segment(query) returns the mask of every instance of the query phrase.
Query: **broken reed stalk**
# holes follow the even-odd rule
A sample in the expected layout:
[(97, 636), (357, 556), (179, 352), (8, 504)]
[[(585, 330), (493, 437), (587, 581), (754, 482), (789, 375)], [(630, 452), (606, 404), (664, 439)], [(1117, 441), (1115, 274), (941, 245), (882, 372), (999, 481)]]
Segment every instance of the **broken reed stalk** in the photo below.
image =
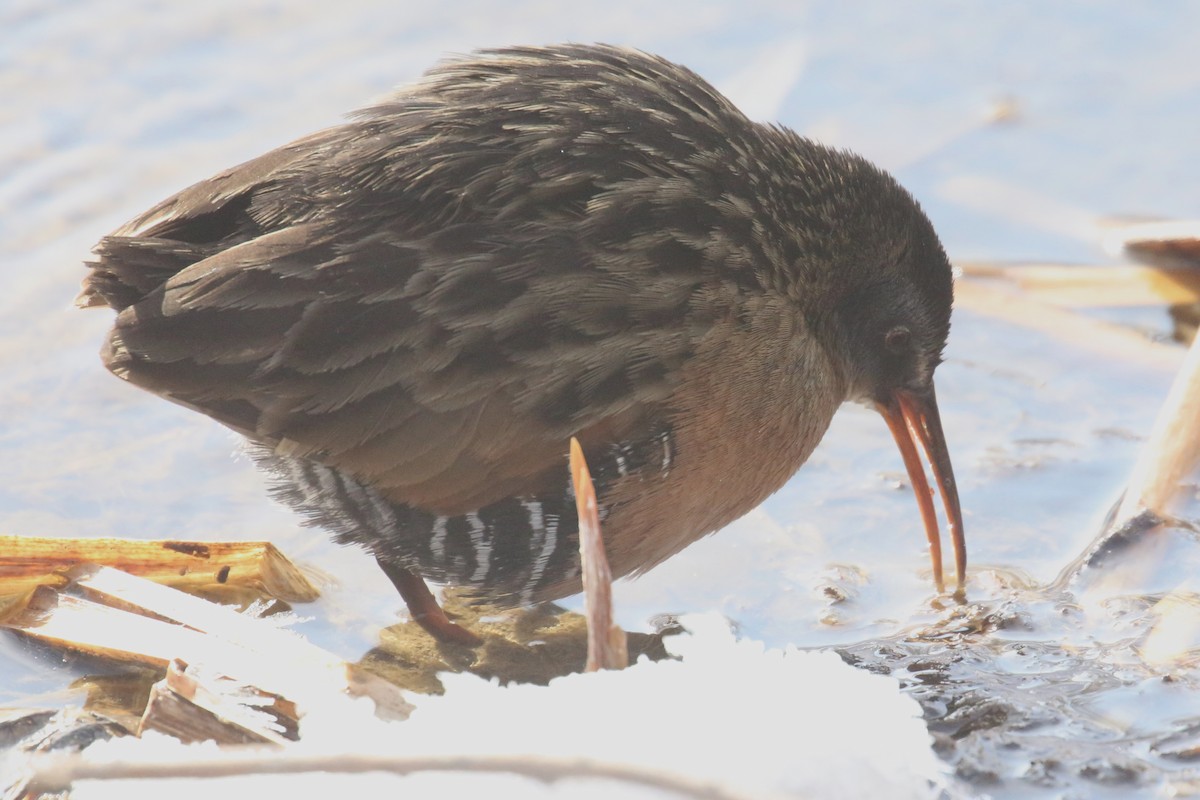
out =
[(225, 675), (272, 695), (280, 695), (306, 708), (317, 705), (324, 697), (346, 693), (370, 696), (389, 716), (406, 716), (411, 709), (398, 687), (350, 668), (341, 658), (272, 623), (109, 567), (80, 566), (66, 573), (81, 598), (42, 585), (33, 591), (26, 607), (8, 616), (0, 627), (77, 652), (164, 668), (175, 658), (205, 668), (208, 672)]
[(970, 279), (983, 278), (1001, 280), (1018, 288), (1029, 297), (1038, 301), (1066, 307), (1117, 307), (1173, 305), (1200, 302), (1200, 270), (1186, 267), (1164, 267), (1140, 265), (1102, 266), (1076, 265), (964, 263), (960, 265), (965, 276)]
[(1107, 515), (1097, 536), (1075, 559), (1065, 566), (1053, 583), (1056, 588), (1064, 588), (1072, 584), (1086, 569), (1100, 566), (1121, 553), (1123, 549), (1160, 529), (1169, 518), (1168, 508), (1189, 472), (1195, 469), (1200, 458), (1200, 358), (1200, 337), (1196, 337), (1160, 411), (1149, 439), (1143, 446), (1118, 506)]
[(1018, 291), (990, 285), (983, 279), (964, 276), (954, 283), (955, 309), (963, 309), (1046, 334), (1058, 341), (1099, 354), (1108, 359), (1117, 359), (1161, 369), (1177, 370), (1180, 362), (1179, 348), (1175, 345), (1156, 342), (1131, 329), (1085, 316), (1023, 295)]
[[(655, 788), (698, 800), (748, 800), (748, 796), (712, 781), (698, 780), (643, 767), (598, 761), (594, 759), (527, 755), (483, 755), (415, 756), (348, 753), (324, 755), (274, 749), (233, 752), (214, 757), (134, 762), (126, 761), (95, 762), (81, 755), (43, 755), (33, 760), (28, 787), (31, 795), (66, 790), (76, 781), (95, 780), (209, 778), (314, 772), (349, 774), (384, 772), (401, 776), (430, 771), (517, 774), (547, 783), (582, 778), (599, 778)], [(755, 794), (761, 800), (766, 800), (763, 794)]]
[[(1192, 342), (1157, 418), (1149, 439), (1142, 450), (1114, 519), (1113, 527), (1118, 527), (1144, 511), (1161, 519), (1185, 476), (1200, 462), (1200, 336)], [(1128, 226), (1117, 231), (1126, 254), (1140, 260), (1155, 260), (1189, 264), (1191, 269), (1182, 270), (1194, 281), (1200, 278), (1200, 221), (1172, 221)]]
[(1156, 420), (1149, 439), (1143, 447), (1114, 520), (1114, 528), (1146, 510), (1159, 517), (1165, 516), (1167, 507), (1187, 474), (1195, 469), (1200, 459), (1200, 336), (1192, 343)]
[(1200, 262), (1200, 220), (1162, 220), (1146, 222), (1118, 224), (1106, 239), (1107, 250), (1121, 252), (1139, 262), (1169, 266), (1189, 265), (1194, 269)]
[(613, 622), (612, 599), (612, 578), (601, 536), (596, 495), (588, 467), (578, 440), (572, 437), (570, 444), (570, 466), (579, 522), (579, 539), (588, 633), (588, 649), (585, 670), (590, 672), (602, 669), (621, 669), (629, 665), (625, 632)]
[(301, 572), (276, 548), (268, 542), (197, 542), (166, 540), (150, 541), (109, 538), (59, 538), (20, 536), (0, 536), (0, 594), (20, 594), (38, 585), (58, 582), (54, 575), (79, 564), (100, 564), (176, 588), (220, 595), (246, 589), (287, 602), (312, 602), (320, 594)]
[(299, 713), (296, 704), (278, 695), (230, 679), (192, 674), (182, 660), (174, 659), (168, 664), (166, 676), (153, 686), (137, 731), (139, 737), (149, 730), (160, 732), (186, 743), (212, 741), (222, 745), (263, 744), (285, 745), (287, 741), (299, 739)]

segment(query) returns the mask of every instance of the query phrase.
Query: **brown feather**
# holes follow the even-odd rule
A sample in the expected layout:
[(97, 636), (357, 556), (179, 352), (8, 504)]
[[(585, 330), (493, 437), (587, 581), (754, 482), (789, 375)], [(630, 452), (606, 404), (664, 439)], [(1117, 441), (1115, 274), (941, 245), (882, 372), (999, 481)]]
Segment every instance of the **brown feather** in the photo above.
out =
[[(891, 293), (907, 302), (929, 375), (949, 326), (949, 270), (926, 218), (894, 180), (857, 157), (823, 148), (786, 130), (754, 124), (692, 72), (661, 59), (616, 47), (569, 45), (487, 52), (441, 65), (420, 82), (334, 128), (306, 137), (178, 193), (102, 240), (80, 297), (81, 305), (108, 304), (120, 311), (102, 358), (122, 378), (217, 419), (261, 445), (260, 458), (282, 479), (285, 499), (344, 540), (365, 543), (383, 560), (513, 600), (546, 597), (578, 588), (566, 466), (567, 441), (577, 435), (595, 469), (614, 573), (641, 571), (749, 510), (793, 474), (815, 446), (839, 403), (862, 390), (871, 371), (849, 355), (865, 337), (844, 323), (856, 298)], [(880, 321), (849, 316), (872, 332)]]

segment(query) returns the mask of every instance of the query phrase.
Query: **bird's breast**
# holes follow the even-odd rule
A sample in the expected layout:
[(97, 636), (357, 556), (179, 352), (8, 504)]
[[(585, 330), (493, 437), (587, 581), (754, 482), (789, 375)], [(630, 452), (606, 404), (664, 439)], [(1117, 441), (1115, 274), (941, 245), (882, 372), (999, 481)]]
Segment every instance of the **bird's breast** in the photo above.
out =
[(739, 314), (722, 319), (700, 341), (693, 357), (684, 365), (678, 386), (670, 401), (669, 434), (662, 439), (660, 463), (612, 483), (607, 501), (611, 509), (603, 529), (614, 574), (641, 573), (705, 535), (735, 521), (785, 484), (816, 447), (845, 396), (845, 386), (823, 347), (784, 298), (761, 298)]

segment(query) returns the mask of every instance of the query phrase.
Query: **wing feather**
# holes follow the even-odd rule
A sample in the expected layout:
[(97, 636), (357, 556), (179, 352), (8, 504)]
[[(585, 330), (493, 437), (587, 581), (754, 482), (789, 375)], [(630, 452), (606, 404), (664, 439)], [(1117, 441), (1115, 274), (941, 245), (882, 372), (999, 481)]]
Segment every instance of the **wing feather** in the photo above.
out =
[[(560, 72), (515, 52), (439, 68), (425, 82), (337, 127), (308, 137), (186, 189), (101, 241), (80, 302), (108, 302), (120, 311), (104, 355), (108, 367), (132, 382), (209, 415), (282, 454), (311, 458), (344, 470), (392, 500), (443, 513), (471, 512), (559, 469), (568, 437), (598, 430), (615, 442), (626, 431), (664, 413), (678, 374), (719, 311), (704, 307), (702, 286), (721, 280), (753, 288), (754, 278), (729, 273), (755, 260), (720, 233), (708, 153), (747, 131), (749, 123), (715, 94), (687, 88), (680, 97), (663, 97), (638, 84), (623, 95), (597, 79), (581, 101), (579, 80), (571, 80), (571, 98), (552, 84)], [(596, 48), (590, 70), (624, 76), (619, 52)], [(671, 65), (646, 60), (646, 82)], [(665, 127), (627, 134), (650, 119)]]

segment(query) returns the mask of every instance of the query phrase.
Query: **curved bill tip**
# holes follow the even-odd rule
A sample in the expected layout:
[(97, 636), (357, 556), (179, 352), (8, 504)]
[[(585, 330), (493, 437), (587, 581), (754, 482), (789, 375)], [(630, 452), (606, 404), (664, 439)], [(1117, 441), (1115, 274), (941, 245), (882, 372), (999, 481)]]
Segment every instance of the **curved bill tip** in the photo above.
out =
[(935, 582), (939, 593), (944, 590), (940, 529), (933, 505), (930, 487), (918, 450), (918, 445), (931, 466), (938, 491), (941, 497), (954, 552), (957, 579), (955, 597), (964, 597), (967, 559), (961, 508), (951, 462), (942, 427), (934, 390), (931, 384), (927, 392), (918, 393), (905, 389), (895, 389), (886, 402), (876, 402), (876, 408), (885, 419), (900, 451), (914, 491), (928, 538)]

